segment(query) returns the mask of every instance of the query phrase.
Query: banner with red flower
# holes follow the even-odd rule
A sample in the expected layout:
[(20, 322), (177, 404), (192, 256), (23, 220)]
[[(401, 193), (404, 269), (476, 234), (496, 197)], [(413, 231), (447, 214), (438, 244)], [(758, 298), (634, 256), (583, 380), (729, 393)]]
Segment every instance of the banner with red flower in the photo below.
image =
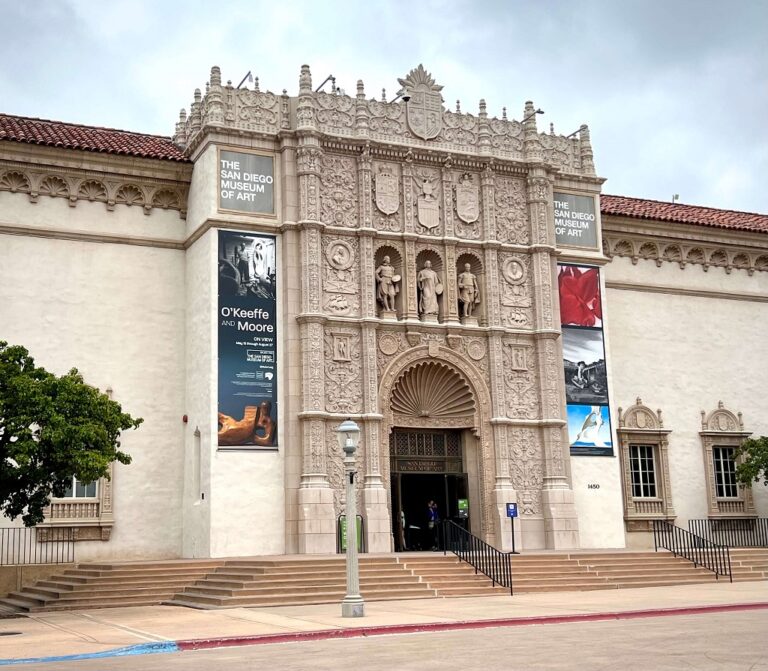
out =
[(599, 268), (573, 265), (559, 265), (558, 270), (558, 283), (560, 299), (561, 322), (563, 326), (569, 325), (602, 328), (602, 311), (600, 291)]
[(613, 456), (613, 446), (607, 378), (599, 268), (569, 264), (558, 265), (558, 281), (562, 334), (568, 427), (571, 454), (575, 456)]

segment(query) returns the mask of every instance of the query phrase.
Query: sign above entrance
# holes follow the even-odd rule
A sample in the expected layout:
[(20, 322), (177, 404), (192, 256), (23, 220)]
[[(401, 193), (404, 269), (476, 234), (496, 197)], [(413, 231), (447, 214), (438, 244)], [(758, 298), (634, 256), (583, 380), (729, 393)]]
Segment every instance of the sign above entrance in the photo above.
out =
[(595, 210), (595, 199), (591, 196), (582, 196), (555, 192), (554, 197), (554, 215), (556, 239), (557, 244), (576, 247), (597, 248), (597, 222)]
[(274, 158), (267, 155), (221, 150), (218, 155), (219, 185), (219, 209), (252, 214), (274, 214)]

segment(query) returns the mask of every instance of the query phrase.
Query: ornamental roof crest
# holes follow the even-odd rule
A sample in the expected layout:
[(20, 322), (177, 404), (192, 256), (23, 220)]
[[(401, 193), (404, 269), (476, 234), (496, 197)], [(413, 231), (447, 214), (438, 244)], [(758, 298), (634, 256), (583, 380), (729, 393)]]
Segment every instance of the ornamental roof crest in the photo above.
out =
[(415, 135), (425, 140), (433, 139), (442, 131), (443, 118), (442, 97), (440, 93), (443, 87), (437, 84), (431, 75), (420, 63), (417, 68), (413, 69), (404, 79), (397, 79), (402, 87), (400, 94), (406, 99), (406, 115), (408, 126)]

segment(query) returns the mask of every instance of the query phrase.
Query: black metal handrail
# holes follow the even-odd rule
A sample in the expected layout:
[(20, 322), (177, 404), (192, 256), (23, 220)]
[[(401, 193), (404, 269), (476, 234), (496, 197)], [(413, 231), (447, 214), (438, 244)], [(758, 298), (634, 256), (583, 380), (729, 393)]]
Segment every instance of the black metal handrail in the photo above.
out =
[(717, 518), (715, 519), (693, 519), (688, 521), (689, 531), (721, 545), (727, 545), (731, 547), (759, 547), (764, 548), (768, 547), (768, 518)]
[(692, 533), (665, 520), (653, 520), (653, 526), (654, 542), (656, 551), (661, 547), (671, 551), (674, 555), (682, 557), (694, 563), (696, 567), (700, 566), (715, 573), (717, 580), (720, 575), (728, 576), (732, 583), (730, 555), (728, 546), (715, 543), (701, 536)]
[(44, 530), (44, 536), (36, 527), (9, 527), (0, 529), (0, 566), (46, 564), (72, 563), (75, 561), (74, 528), (50, 528)]
[(475, 568), (475, 573), (482, 573), (491, 579), (494, 586), (498, 585), (509, 588), (511, 596), (513, 592), (513, 586), (510, 554), (499, 550), (475, 536), (461, 526), (450, 520), (444, 520), (441, 527), (441, 537), (444, 553), (451, 552)]

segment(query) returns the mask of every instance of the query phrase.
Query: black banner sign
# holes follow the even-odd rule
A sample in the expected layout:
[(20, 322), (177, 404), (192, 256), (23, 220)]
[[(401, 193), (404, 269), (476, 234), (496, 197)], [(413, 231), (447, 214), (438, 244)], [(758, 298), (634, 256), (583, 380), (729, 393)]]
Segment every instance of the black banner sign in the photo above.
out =
[(277, 448), (277, 330), (276, 307), (276, 250), (274, 237), (247, 233), (219, 231), (218, 359), (218, 444), (220, 448), (234, 447), (273, 449)]

